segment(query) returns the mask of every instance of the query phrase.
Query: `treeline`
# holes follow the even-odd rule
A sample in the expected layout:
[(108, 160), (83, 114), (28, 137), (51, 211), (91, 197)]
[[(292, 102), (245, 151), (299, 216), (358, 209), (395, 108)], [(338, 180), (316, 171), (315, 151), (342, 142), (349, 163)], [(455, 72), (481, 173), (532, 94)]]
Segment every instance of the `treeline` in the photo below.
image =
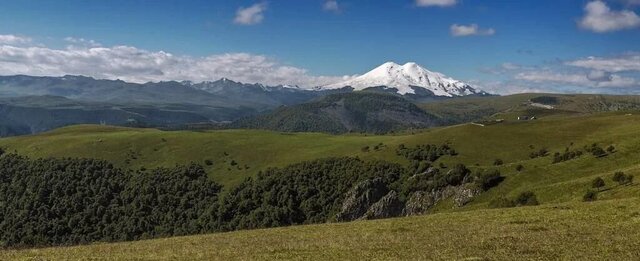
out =
[(123, 171), (104, 161), (87, 159), (49, 159), (33, 160), (13, 154), (8, 154), (0, 157), (0, 242), (6, 246), (63, 245), (104, 241), (125, 241), (164, 236), (185, 235), (214, 230), (213, 224), (218, 194), (221, 188), (218, 184), (210, 180), (202, 168), (195, 165), (181, 166), (170, 169), (158, 169), (146, 172), (131, 173)]
[[(351, 220), (344, 218), (348, 212), (355, 220), (370, 209), (378, 211), (373, 216), (379, 217), (398, 216), (410, 199), (414, 197), (413, 207), (422, 203), (416, 195), (433, 195), (434, 200), (426, 200), (421, 209), (429, 209), (445, 190), (455, 188), (478, 188), (473, 191), (484, 191), (500, 183), (503, 178), (498, 171), (472, 171), (460, 163), (446, 170), (433, 167), (424, 172), (385, 161), (364, 161), (357, 158), (328, 158), (294, 164), (286, 167), (269, 169), (231, 189), (221, 196), (221, 186), (209, 178), (201, 166), (195, 164), (150, 170), (124, 171), (105, 161), (89, 159), (42, 159), (34, 160), (14, 154), (0, 155), (0, 244), (5, 247), (65, 245), (95, 242), (126, 241), (151, 238), (235, 230)], [(443, 146), (429, 145), (401, 151), (432, 164), (440, 156), (451, 153), (453, 149)]]

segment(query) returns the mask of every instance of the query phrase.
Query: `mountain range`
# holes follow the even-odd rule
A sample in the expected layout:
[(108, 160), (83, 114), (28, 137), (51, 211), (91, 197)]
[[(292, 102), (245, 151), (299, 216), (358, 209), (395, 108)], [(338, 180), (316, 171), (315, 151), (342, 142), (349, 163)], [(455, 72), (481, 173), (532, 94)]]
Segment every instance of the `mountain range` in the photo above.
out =
[[(0, 77), (0, 136), (6, 136), (36, 133), (68, 125), (88, 123), (97, 124), (163, 127), (178, 126), (197, 123), (219, 124), (248, 118), (273, 111), (282, 112), (281, 106), (292, 106), (309, 102), (328, 95), (361, 91), (385, 92), (414, 102), (437, 99), (446, 99), (465, 96), (483, 96), (488, 94), (465, 83), (428, 70), (414, 63), (408, 63), (404, 65), (388, 62), (363, 75), (346, 82), (312, 88), (282, 85), (275, 86), (241, 83), (225, 78), (219, 80), (195, 83), (188, 81), (150, 82), (142, 84), (113, 80), (96, 79), (84, 76), (43, 77), (22, 75)], [(339, 123), (341, 132), (348, 130), (366, 131), (371, 128), (363, 125), (354, 128)], [(421, 115), (421, 123), (414, 126), (433, 125), (432, 120)], [(408, 115), (399, 119), (412, 118), (416, 115)]]

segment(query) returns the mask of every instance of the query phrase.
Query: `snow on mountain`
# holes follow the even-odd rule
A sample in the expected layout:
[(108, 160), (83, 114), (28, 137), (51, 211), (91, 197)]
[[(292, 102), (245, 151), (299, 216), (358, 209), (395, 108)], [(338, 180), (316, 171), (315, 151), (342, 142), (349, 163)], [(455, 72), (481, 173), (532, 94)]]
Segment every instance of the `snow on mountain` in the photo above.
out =
[(391, 62), (387, 62), (367, 73), (354, 79), (339, 83), (323, 86), (322, 89), (337, 89), (345, 87), (351, 87), (355, 90), (361, 90), (372, 87), (396, 88), (398, 93), (403, 95), (408, 94), (415, 94), (414, 88), (423, 88), (431, 92), (437, 96), (445, 96), (449, 97), (460, 96), (482, 93), (482, 91), (477, 90), (465, 83), (448, 77), (440, 73), (430, 71), (415, 63), (411, 62), (401, 65)]

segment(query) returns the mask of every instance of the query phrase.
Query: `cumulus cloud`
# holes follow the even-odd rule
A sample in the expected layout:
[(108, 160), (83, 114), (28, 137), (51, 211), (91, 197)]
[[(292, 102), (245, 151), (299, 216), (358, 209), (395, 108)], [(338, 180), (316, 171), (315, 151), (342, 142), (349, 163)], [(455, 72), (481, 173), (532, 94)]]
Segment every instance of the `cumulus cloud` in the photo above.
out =
[(590, 57), (567, 62), (566, 64), (572, 66), (594, 70), (600, 71), (615, 72), (636, 71), (640, 72), (640, 54), (636, 53), (630, 53), (624, 55), (613, 57)]
[(13, 45), (30, 43), (32, 40), (31, 38), (13, 35), (0, 35), (0, 44), (11, 44)]
[(620, 55), (605, 57), (590, 57), (567, 61), (560, 61), (548, 62), (543, 65), (525, 65), (510, 63), (505, 63), (491, 67), (484, 67), (479, 71), (494, 75), (494, 81), (481, 81), (476, 85), (486, 91), (502, 94), (511, 94), (521, 92), (538, 92), (587, 93), (636, 94), (640, 94), (640, 53), (627, 53)]
[(341, 11), (341, 7), (338, 2), (339, 1), (333, 0), (326, 0), (323, 5), (323, 9), (326, 11), (335, 12), (333, 13), (338, 13)]
[(151, 51), (130, 46), (96, 47), (80, 45), (59, 49), (37, 46), (20, 46), (0, 44), (0, 74), (7, 75), (23, 74), (41, 76), (83, 75), (103, 79), (120, 79), (125, 81), (141, 83), (151, 81), (188, 80), (197, 82), (216, 80), (224, 77), (247, 83), (261, 83), (271, 85), (285, 84), (312, 87), (339, 82), (352, 77), (350, 76), (313, 76), (306, 69), (285, 65), (270, 57), (245, 53), (234, 53), (220, 54), (200, 57), (182, 56), (162, 51)]
[(422, 7), (430, 7), (434, 6), (439, 7), (445, 7), (452, 6), (456, 5), (458, 1), (456, 0), (416, 0), (415, 2), (417, 6)]
[(237, 10), (235, 18), (234, 23), (242, 25), (253, 25), (261, 23), (264, 19), (264, 13), (267, 8), (267, 4), (264, 2), (260, 3), (257, 3), (247, 8), (241, 7)]
[(519, 80), (523, 80), (538, 83), (548, 83), (563, 84), (575, 86), (592, 87), (638, 87), (639, 83), (636, 79), (611, 74), (592, 72), (586, 74), (582, 73), (565, 73), (549, 71), (533, 71), (529, 72), (523, 72), (516, 75), (515, 78)]
[(605, 2), (598, 0), (589, 2), (585, 7), (585, 15), (578, 23), (581, 28), (599, 33), (609, 32), (640, 27), (640, 17), (635, 12), (628, 10), (615, 11), (610, 9)]
[(450, 28), (450, 32), (452, 36), (457, 37), (472, 36), (476, 35), (477, 36), (487, 36), (494, 35), (495, 33), (495, 29), (491, 28), (486, 29), (482, 29), (476, 24), (467, 25), (463, 25), (453, 24)]

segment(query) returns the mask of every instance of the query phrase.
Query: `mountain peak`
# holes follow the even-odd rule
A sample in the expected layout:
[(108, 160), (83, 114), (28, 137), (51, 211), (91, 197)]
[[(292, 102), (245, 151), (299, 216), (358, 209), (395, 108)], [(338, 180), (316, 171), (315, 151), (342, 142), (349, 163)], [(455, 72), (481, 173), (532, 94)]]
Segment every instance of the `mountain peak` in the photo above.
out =
[(357, 90), (361, 90), (372, 87), (396, 88), (399, 94), (415, 94), (415, 88), (422, 88), (427, 90), (438, 96), (445, 96), (449, 97), (475, 94), (480, 92), (469, 85), (465, 83), (448, 77), (440, 73), (430, 71), (414, 62), (407, 62), (403, 66), (391, 61), (383, 64), (363, 75), (351, 80), (345, 82), (324, 86), (327, 89), (333, 89), (347, 87), (351, 87)]

